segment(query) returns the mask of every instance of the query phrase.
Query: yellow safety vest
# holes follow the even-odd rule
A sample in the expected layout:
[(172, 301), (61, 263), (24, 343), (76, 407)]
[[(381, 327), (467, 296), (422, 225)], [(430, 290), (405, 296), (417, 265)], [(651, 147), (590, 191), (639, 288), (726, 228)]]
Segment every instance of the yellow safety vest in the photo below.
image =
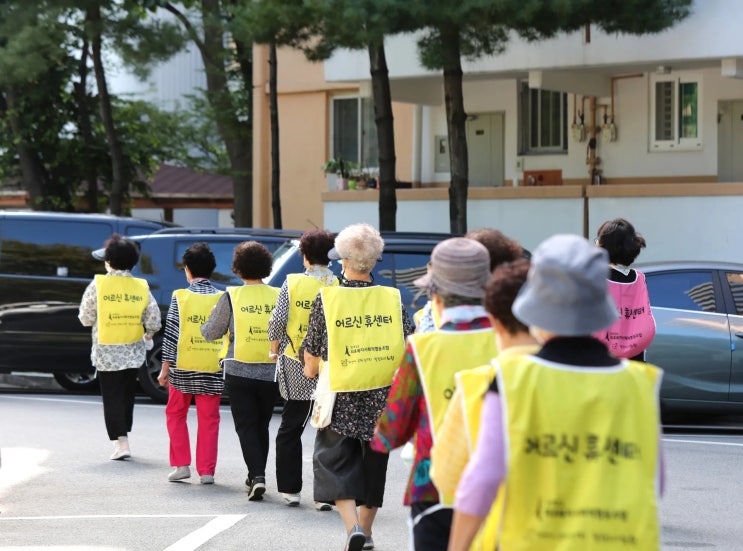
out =
[(146, 280), (139, 278), (119, 276), (96, 275), (94, 279), (96, 287), (97, 299), (97, 317), (98, 339), (99, 344), (114, 345), (131, 344), (143, 338), (144, 332), (142, 316), (149, 302), (149, 288)]
[(400, 291), (395, 288), (382, 286), (358, 287), (345, 287), (338, 286), (321, 288), (328, 338), (328, 359), (330, 390), (336, 392), (349, 392), (369, 390), (390, 385), (404, 352), (405, 346), (402, 320)]
[(269, 363), (268, 355), (270, 350), (268, 335), (268, 323), (280, 289), (262, 284), (227, 288), (230, 298), (233, 312), (235, 333), (234, 338), (234, 359), (246, 363)]
[[(464, 370), (455, 374), (457, 393), (457, 402), (452, 402), (451, 407), (458, 407), (463, 409), (464, 428), (470, 457), (474, 452), (479, 434), (481, 422), (481, 417), (484, 397), (496, 374), (496, 363), (492, 360), (491, 363), (477, 368)], [(503, 487), (501, 487), (493, 504), (487, 516), (470, 547), (470, 551), (491, 551), (496, 549), (503, 503)], [(510, 347), (500, 351), (498, 356), (499, 360), (516, 355), (523, 355), (536, 353), (540, 348), (537, 344)]]
[[(287, 279), (287, 286), (289, 302), (289, 309), (286, 330), (289, 342), (282, 354), (299, 361), (298, 351), (307, 332), (309, 318), (312, 304), (320, 289), (326, 285), (316, 278), (301, 274), (288, 274)], [(334, 279), (330, 286), (338, 286), (338, 280)]]
[(223, 292), (211, 294), (203, 294), (195, 293), (186, 289), (173, 291), (178, 305), (179, 319), (179, 337), (177, 347), (177, 368), (184, 370), (206, 372), (216, 372), (220, 371), (219, 360), (219, 354), (223, 344), (223, 338), (213, 341), (207, 341), (201, 334), (201, 325), (207, 321), (212, 309), (216, 304)]
[[(470, 369), (490, 360), (497, 355), (495, 336), (491, 327), (462, 331), (441, 330), (411, 335), (408, 341), (411, 345), (425, 398), (433, 442), (446, 413), (449, 402), (455, 390), (455, 374), (459, 371)], [(454, 495), (440, 495), (440, 503), (453, 506)]]
[(544, 362), (533, 356), (515, 356), (499, 361), (497, 377), (506, 421), (508, 474), (505, 484), (505, 498), (500, 545), (501, 551), (513, 551), (590, 549), (598, 551), (659, 550), (659, 528), (656, 498), (659, 428), (658, 390), (662, 373), (659, 368), (639, 362), (623, 361), (619, 367), (589, 369)]

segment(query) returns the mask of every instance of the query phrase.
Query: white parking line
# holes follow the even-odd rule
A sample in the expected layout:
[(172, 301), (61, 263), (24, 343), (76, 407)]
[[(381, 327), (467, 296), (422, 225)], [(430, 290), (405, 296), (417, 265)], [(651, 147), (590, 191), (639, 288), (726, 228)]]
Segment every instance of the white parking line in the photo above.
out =
[[(78, 520), (119, 519), (144, 518), (213, 518), (207, 524), (183, 537), (179, 540), (165, 549), (164, 551), (194, 551), (214, 537), (231, 527), (246, 517), (248, 515), (222, 515), (196, 514), (173, 514), (141, 515), (71, 515), (49, 516), (5, 517), (0, 517), (0, 524), (4, 521), (29, 521)], [(6, 551), (10, 548), (0, 547), (0, 550)]]
[(248, 515), (222, 515), (215, 518), (204, 526), (182, 538), (163, 551), (194, 551), (208, 541), (223, 531), (229, 528), (247, 516)]
[(687, 440), (675, 439), (663, 438), (664, 442), (685, 443), (694, 444), (711, 445), (724, 446), (743, 447), (743, 443), (727, 442), (705, 441), (691, 440)]

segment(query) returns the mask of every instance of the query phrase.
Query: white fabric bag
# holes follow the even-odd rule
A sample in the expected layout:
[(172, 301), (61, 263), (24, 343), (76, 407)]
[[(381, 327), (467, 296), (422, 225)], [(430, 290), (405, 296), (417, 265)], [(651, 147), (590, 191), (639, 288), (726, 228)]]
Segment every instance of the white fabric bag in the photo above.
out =
[(330, 390), (329, 367), (321, 363), (317, 385), (314, 394), (314, 401), (310, 424), (315, 428), (323, 428), (329, 426), (332, 416), (332, 411), (334, 406), (336, 393)]

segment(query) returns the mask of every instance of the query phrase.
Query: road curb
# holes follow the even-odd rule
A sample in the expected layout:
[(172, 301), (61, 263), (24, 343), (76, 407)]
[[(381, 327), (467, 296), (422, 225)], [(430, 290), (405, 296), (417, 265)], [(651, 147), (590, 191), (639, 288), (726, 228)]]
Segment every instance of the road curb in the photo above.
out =
[(0, 374), (0, 388), (13, 388), (32, 389), (55, 390), (59, 391), (64, 390), (56, 381), (51, 374), (40, 374)]

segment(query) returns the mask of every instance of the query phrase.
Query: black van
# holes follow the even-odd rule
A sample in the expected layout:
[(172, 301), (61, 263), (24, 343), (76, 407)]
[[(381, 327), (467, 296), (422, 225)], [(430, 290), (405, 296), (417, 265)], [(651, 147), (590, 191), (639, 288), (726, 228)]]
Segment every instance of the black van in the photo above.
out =
[(102, 273), (102, 263), (93, 259), (90, 252), (100, 247), (114, 233), (129, 236), (150, 233), (167, 227), (165, 223), (109, 215), (14, 211), (0, 211), (0, 372), (51, 372), (60, 385), (69, 390), (88, 390), (96, 386), (90, 359), (90, 329), (82, 326), (77, 317), (83, 292), (95, 274)]

